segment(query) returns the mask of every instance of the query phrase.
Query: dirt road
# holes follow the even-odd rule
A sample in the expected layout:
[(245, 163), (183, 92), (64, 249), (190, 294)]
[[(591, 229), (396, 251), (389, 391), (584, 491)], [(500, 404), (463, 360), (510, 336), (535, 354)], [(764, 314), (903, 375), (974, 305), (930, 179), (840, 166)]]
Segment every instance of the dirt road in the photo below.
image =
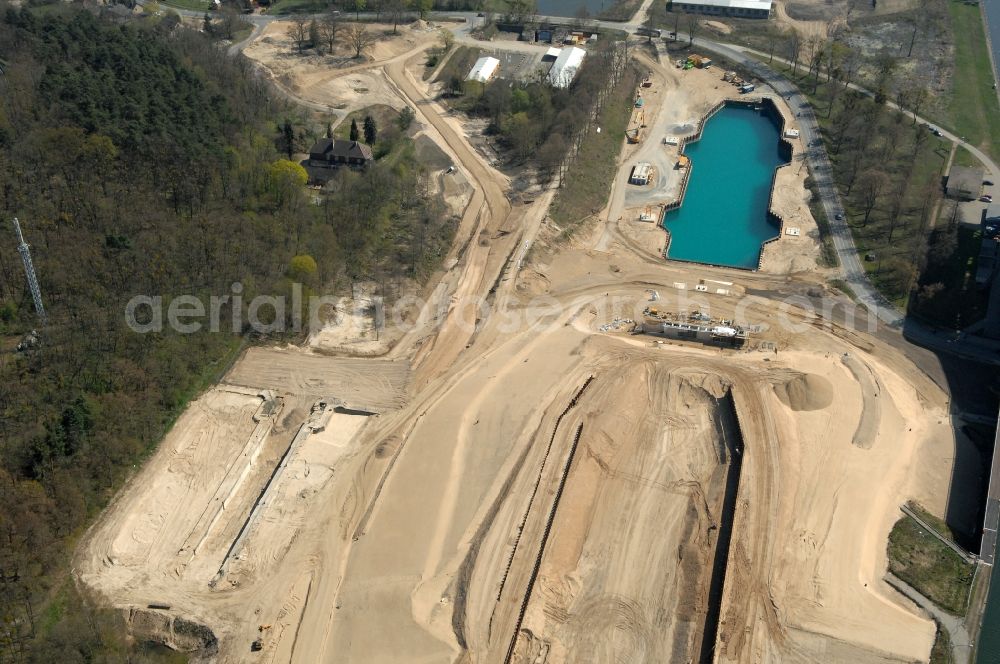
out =
[[(435, 102), (433, 91), (415, 75), (421, 48), (381, 61), (387, 81), (474, 188), (442, 275), (416, 324), (383, 359), (327, 357), (301, 349), (253, 349), (219, 386), (192, 404), (146, 466), (85, 538), (76, 566), (81, 581), (136, 618), (131, 626), (142, 638), (173, 639), (162, 621), (185, 617), (218, 637), (217, 662), (244, 662), (251, 642), (260, 638), (262, 662), (473, 662), (688, 661), (714, 648), (718, 661), (912, 661), (927, 657), (935, 628), (883, 582), (886, 539), (899, 503), (916, 495), (937, 514), (943, 510), (954, 443), (944, 394), (902, 355), (866, 332), (833, 322), (779, 297), (823, 291), (821, 276), (752, 273), (664, 262), (629, 238), (625, 224), (610, 226), (598, 252), (585, 232), (568, 242), (543, 218), (552, 192), (538, 191), (533, 204), (510, 204), (507, 180), (470, 146), (460, 119)], [(741, 352), (632, 334), (611, 321), (640, 319), (653, 290), (663, 311), (698, 311), (756, 327), (751, 346)], [(674, 94), (676, 119), (694, 114), (704, 89)], [(848, 352), (878, 381), (879, 397), (843, 363)], [(694, 287), (714, 280), (724, 293)], [(691, 77), (675, 81), (678, 91), (697, 82)], [(735, 454), (741, 458), (739, 476), (730, 474)], [(729, 550), (717, 548), (725, 525)]]

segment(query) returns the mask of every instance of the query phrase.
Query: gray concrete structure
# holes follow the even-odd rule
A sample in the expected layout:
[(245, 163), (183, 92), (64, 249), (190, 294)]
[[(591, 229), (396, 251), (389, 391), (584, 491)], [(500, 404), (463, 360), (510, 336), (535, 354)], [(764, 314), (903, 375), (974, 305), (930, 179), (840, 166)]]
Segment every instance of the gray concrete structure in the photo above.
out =
[(948, 175), (946, 185), (946, 194), (950, 197), (962, 200), (973, 200), (979, 197), (982, 190), (984, 173), (982, 168), (960, 166), (954, 165)]

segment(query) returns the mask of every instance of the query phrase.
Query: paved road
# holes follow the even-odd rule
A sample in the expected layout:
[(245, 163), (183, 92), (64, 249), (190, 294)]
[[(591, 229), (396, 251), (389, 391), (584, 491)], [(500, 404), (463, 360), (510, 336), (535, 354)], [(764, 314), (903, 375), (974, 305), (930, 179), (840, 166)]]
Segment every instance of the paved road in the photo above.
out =
[(971, 640), (962, 618), (954, 616), (939, 608), (915, 589), (897, 577), (887, 573), (886, 578), (887, 583), (906, 596), (923, 609), (935, 619), (949, 635), (952, 647), (953, 661), (957, 664), (970, 662), (973, 647)]

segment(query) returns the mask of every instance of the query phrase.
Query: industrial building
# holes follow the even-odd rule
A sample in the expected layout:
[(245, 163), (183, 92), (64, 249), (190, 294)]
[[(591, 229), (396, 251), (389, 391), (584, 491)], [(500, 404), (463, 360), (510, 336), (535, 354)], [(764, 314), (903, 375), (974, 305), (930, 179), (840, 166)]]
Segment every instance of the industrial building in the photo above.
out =
[(475, 81), (485, 83), (491, 80), (499, 72), (500, 60), (494, 57), (488, 56), (483, 56), (478, 59), (470, 71), (466, 79), (468, 81)]
[(966, 167), (957, 165), (952, 167), (948, 175), (946, 186), (946, 194), (950, 197), (962, 200), (974, 200), (978, 198), (982, 190), (984, 172), (982, 168)]
[(681, 2), (668, 2), (668, 10), (673, 11), (745, 18), (761, 18), (766, 19), (770, 17), (772, 8), (772, 0), (685, 0)]
[(707, 325), (701, 325), (692, 323), (654, 320), (647, 320), (636, 326), (636, 332), (680, 340), (698, 341), (704, 343), (736, 348), (744, 347), (748, 339), (747, 331), (739, 327), (719, 324)]
[(548, 80), (553, 87), (560, 88), (566, 88), (572, 83), (581, 65), (586, 54), (585, 50), (575, 47), (568, 47), (562, 49), (552, 66), (548, 74)]
[(640, 185), (648, 185), (652, 178), (652, 165), (647, 162), (638, 162), (633, 168), (629, 180), (629, 184)]

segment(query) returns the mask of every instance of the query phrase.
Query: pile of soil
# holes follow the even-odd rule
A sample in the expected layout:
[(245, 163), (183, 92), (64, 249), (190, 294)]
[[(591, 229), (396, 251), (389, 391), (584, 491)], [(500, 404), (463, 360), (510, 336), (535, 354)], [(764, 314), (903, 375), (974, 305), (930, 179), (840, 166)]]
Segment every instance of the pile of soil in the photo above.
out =
[(776, 395), (780, 401), (794, 411), (812, 411), (828, 407), (832, 402), (833, 392), (831, 382), (824, 377), (813, 374), (799, 374), (786, 382), (775, 384), (773, 388)]

